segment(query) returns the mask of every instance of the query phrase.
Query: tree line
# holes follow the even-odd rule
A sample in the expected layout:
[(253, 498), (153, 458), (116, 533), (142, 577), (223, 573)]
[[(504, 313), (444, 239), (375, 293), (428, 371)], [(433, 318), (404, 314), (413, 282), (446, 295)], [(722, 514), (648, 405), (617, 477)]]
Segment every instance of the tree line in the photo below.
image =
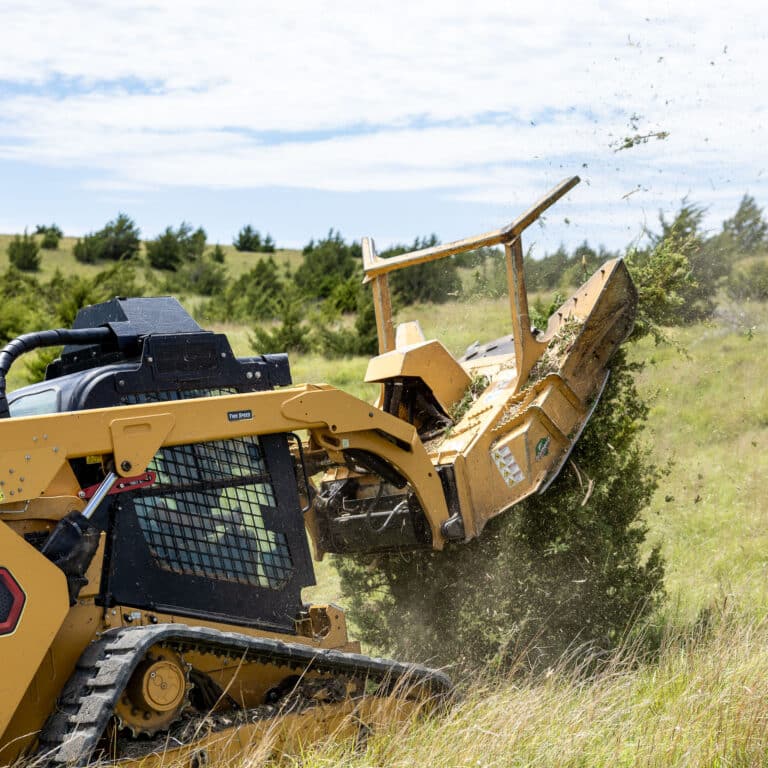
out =
[[(40, 315), (69, 317), (72, 303), (100, 300), (114, 280), (118, 293), (199, 295), (196, 312), (201, 322), (235, 322), (253, 326), (253, 345), (259, 352), (313, 350), (328, 356), (375, 354), (376, 332), (371, 292), (362, 285), (361, 244), (348, 241), (336, 230), (304, 246), (299, 264), (293, 269), (275, 259), (276, 244), (269, 234), (264, 237), (250, 225), (243, 227), (232, 241), (236, 249), (257, 254), (252, 267), (236, 278), (228, 276), (225, 251), (220, 244), (209, 244), (204, 228), (184, 222), (143, 243), (136, 223), (123, 212), (100, 229), (77, 239), (72, 252), (79, 262), (105, 266), (104, 271), (91, 278), (57, 273), (47, 287), (32, 277), (40, 268), (42, 251), (56, 249), (63, 234), (58, 225), (39, 225), (33, 234), (16, 235), (8, 245), (10, 272), (3, 283), (56, 297), (65, 284), (67, 299), (61, 312), (30, 309), (11, 317), (8, 309), (0, 310), (0, 340), (14, 329), (29, 330), (29, 323), (44, 322)], [(734, 215), (723, 222), (719, 232), (712, 234), (703, 231), (704, 208), (685, 200), (672, 220), (660, 215), (656, 231), (648, 231), (642, 247), (635, 245), (619, 253), (592, 247), (586, 241), (571, 251), (563, 247), (536, 260), (529, 252), (524, 258), (527, 281), (530, 292), (567, 292), (590, 275), (605, 259), (623, 255), (642, 284), (651, 274), (657, 283), (646, 299), (664, 305), (666, 315), (652, 320), (663, 325), (692, 322), (711, 316), (722, 287), (736, 300), (768, 300), (768, 259), (758, 257), (768, 252), (768, 224), (752, 196), (744, 195)], [(503, 251), (483, 247), (476, 251), (391, 274), (391, 287), (395, 307), (484, 296), (501, 296), (507, 291)], [(386, 249), (379, 255), (387, 257), (440, 243), (434, 234)], [(536, 321), (545, 322), (548, 307), (534, 303)], [(665, 294), (663, 303), (653, 291)], [(681, 273), (690, 279), (681, 283)]]

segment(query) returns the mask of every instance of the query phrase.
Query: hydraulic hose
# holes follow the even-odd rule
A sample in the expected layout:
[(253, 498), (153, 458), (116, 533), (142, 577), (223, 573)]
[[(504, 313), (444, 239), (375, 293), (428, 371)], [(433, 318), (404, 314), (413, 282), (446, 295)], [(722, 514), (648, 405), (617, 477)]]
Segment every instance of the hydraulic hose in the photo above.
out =
[(8, 405), (6, 389), (6, 377), (14, 361), (23, 354), (38, 348), (57, 346), (68, 344), (102, 344), (114, 338), (114, 332), (108, 327), (99, 327), (86, 329), (56, 329), (24, 334), (12, 340), (0, 352), (0, 418), (8, 418), (10, 414)]

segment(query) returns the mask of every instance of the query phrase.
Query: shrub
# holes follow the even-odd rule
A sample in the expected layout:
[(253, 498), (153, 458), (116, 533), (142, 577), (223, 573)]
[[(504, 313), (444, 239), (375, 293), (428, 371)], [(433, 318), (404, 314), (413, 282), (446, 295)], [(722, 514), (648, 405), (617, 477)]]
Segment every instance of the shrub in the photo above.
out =
[(35, 233), (36, 234), (42, 235), (41, 248), (48, 250), (57, 250), (60, 240), (63, 236), (63, 232), (55, 223), (49, 226), (43, 225), (37, 225)]
[(37, 324), (38, 316), (28, 296), (17, 296), (15, 297), (5, 297), (0, 305), (0, 345), (4, 345), (14, 338), (33, 329)]
[(268, 233), (263, 240), (259, 232), (250, 225), (246, 225), (238, 233), (233, 242), (234, 247), (239, 251), (244, 252), (252, 252), (273, 253), (275, 250), (275, 242)]
[(103, 241), (95, 234), (89, 234), (77, 239), (73, 249), (73, 255), (79, 262), (93, 264), (102, 258), (103, 248)]
[(251, 341), (252, 348), (259, 354), (266, 354), (292, 351), (302, 353), (309, 352), (311, 345), (310, 339), (311, 333), (311, 326), (302, 322), (306, 315), (306, 311), (302, 303), (300, 295), (294, 286), (290, 285), (277, 299), (277, 316), (280, 323), (270, 331), (258, 325), (253, 330)]
[(251, 225), (245, 225), (238, 233), (233, 242), (235, 249), (241, 252), (257, 252), (261, 250), (262, 245), (260, 233), (254, 229)]
[(730, 241), (729, 245), (735, 257), (751, 255), (768, 246), (768, 224), (763, 218), (763, 212), (757, 205), (753, 197), (745, 194), (742, 199), (734, 216), (723, 222), (723, 233)]
[(169, 271), (176, 271), (183, 263), (201, 258), (205, 249), (207, 236), (204, 229), (200, 228), (193, 231), (191, 225), (183, 221), (179, 228), (175, 230), (169, 226), (160, 236), (146, 243), (147, 258), (152, 268)]
[(276, 249), (275, 243), (271, 235), (267, 234), (264, 239), (261, 249), (261, 252), (266, 253), (274, 253)]
[(35, 329), (46, 326), (50, 307), (39, 280), (28, 272), (23, 272), (11, 265), (0, 278), (0, 343), (4, 344), (12, 338)]
[(54, 250), (58, 249), (60, 238), (56, 233), (49, 230), (45, 232), (42, 238), (41, 243), (41, 248), (48, 250)]
[(331, 229), (326, 237), (316, 243), (312, 240), (303, 250), (303, 259), (294, 276), (295, 283), (306, 298), (323, 300), (329, 298), (334, 292), (339, 284), (343, 283), (356, 273), (362, 280), (361, 263), (361, 249), (358, 243), (347, 244), (340, 233)]
[[(449, 257), (438, 261), (416, 265), (390, 274), (390, 283), (394, 300), (404, 305), (427, 302), (442, 303), (458, 296), (461, 290), (461, 282), (455, 260)], [(395, 256), (411, 251), (436, 246), (440, 240), (433, 234), (427, 238), (417, 238), (411, 247), (400, 245), (394, 246), (378, 254), (383, 258)]]
[(638, 292), (638, 311), (633, 334), (634, 339), (651, 334), (657, 343), (665, 339), (663, 327), (678, 325), (687, 321), (686, 303), (695, 299), (698, 289), (684, 246), (675, 237), (660, 240), (651, 250), (631, 251), (627, 257), (627, 264)]
[(220, 244), (216, 244), (209, 254), (211, 259), (215, 262), (219, 264), (224, 264), (225, 260), (225, 252)]
[(634, 385), (633, 369), (621, 352), (614, 358), (612, 375), (601, 402), (572, 455), (572, 462), (564, 469), (545, 495), (532, 497), (489, 523), (481, 537), (467, 544), (447, 546), (442, 552), (397, 553), (334, 560), (360, 638), (384, 653), (433, 664), (478, 667), (491, 663), (504, 667), (524, 656), (531, 666), (549, 665), (576, 642), (607, 649), (615, 645), (630, 621), (654, 609), (663, 595), (663, 564), (657, 548), (642, 556), (647, 527), (639, 516), (654, 491), (659, 474), (639, 439), (648, 412)]
[(41, 258), (39, 253), (40, 247), (34, 236), (28, 234), (26, 229), (22, 237), (17, 234), (11, 241), (8, 246), (7, 251), (10, 263), (19, 270), (30, 272), (39, 271)]
[(665, 242), (669, 248), (685, 257), (689, 266), (691, 278), (681, 293), (681, 302), (675, 314), (675, 323), (687, 324), (711, 317), (716, 307), (716, 295), (722, 281), (730, 272), (730, 262), (725, 257), (720, 243), (715, 239), (708, 242), (701, 230), (701, 223), (706, 209), (683, 200), (680, 210), (670, 223), (660, 213), (661, 234), (650, 236), (654, 249)]
[(355, 321), (352, 328), (318, 324), (317, 329), (317, 344), (321, 352), (328, 357), (355, 356), (359, 355), (370, 356), (378, 353), (378, 339), (373, 300), (369, 287), (357, 284), (356, 288)]
[(172, 292), (186, 292), (206, 296), (212, 296), (223, 292), (227, 284), (226, 270), (222, 265), (214, 260), (211, 256), (203, 255), (184, 262), (165, 284), (165, 290)]
[(146, 248), (147, 258), (151, 266), (156, 269), (167, 270), (176, 270), (181, 262), (181, 247), (176, 233), (170, 225), (163, 233), (153, 240), (146, 242)]
[(107, 223), (105, 227), (97, 232), (96, 236), (102, 242), (101, 251), (101, 258), (117, 261), (130, 259), (138, 254), (140, 247), (140, 231), (132, 220), (127, 215), (120, 213), (117, 218)]
[(76, 259), (84, 263), (94, 263), (101, 259), (117, 261), (132, 259), (138, 254), (140, 247), (140, 231), (135, 224), (127, 215), (120, 213), (115, 219), (107, 223), (104, 228), (96, 232), (87, 234), (76, 242), (73, 252)]
[(205, 303), (200, 310), (200, 315), (207, 320), (218, 320), (236, 322), (250, 322), (275, 318), (279, 311), (279, 300), (285, 288), (284, 282), (280, 276), (278, 266), (272, 257), (259, 259), (253, 268), (235, 280), (228, 283), (223, 291), (210, 301)]
[[(488, 255), (476, 267), (473, 274), (470, 292), (475, 295), (497, 298), (507, 294), (507, 281), (505, 257), (503, 251), (489, 249)], [(526, 267), (526, 274), (530, 271)]]
[(734, 271), (727, 284), (728, 294), (737, 301), (751, 300), (764, 302), (768, 300), (768, 260), (762, 259), (752, 263), (745, 267)]
[(141, 293), (136, 277), (135, 269), (132, 262), (121, 261), (110, 265), (90, 278), (75, 274), (63, 275), (58, 269), (50, 281), (41, 288), (47, 304), (53, 311), (52, 323), (58, 327), (70, 327), (80, 309), (87, 305), (101, 302), (119, 296), (133, 296)]
[(24, 377), (27, 383), (32, 383), (44, 380), (49, 363), (50, 364), (61, 354), (62, 347), (47, 347), (38, 349), (32, 354), (26, 356), (24, 360), (25, 373)]

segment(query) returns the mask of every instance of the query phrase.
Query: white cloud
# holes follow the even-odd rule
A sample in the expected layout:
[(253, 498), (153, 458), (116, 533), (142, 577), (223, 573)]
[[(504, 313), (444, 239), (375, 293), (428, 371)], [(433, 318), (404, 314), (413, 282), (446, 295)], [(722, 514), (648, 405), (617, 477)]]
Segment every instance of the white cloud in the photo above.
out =
[[(507, 1), (473, 4), (446, 2), (363, 4), (356, 2), (143, 2), (112, 4), (46, 1), (43, 8), (19, 3), (4, 7), (0, 41), (0, 79), (14, 86), (0, 101), (0, 159), (98, 171), (90, 185), (114, 189), (173, 186), (242, 188), (274, 185), (325, 190), (442, 190), (448, 197), (497, 205), (529, 202), (560, 177), (585, 169), (591, 185), (578, 194), (590, 211), (608, 212), (622, 230), (649, 209), (667, 206), (687, 193), (715, 207), (722, 196), (733, 201), (746, 189), (765, 190), (767, 119), (764, 91), (766, 33), (761, 31), (762, 5), (741, 1), (702, 13), (700, 3), (570, 3), (560, 0), (522, 9)], [(613, 152), (610, 145), (626, 135), (664, 130), (671, 135), (625, 152)], [(628, 124), (638, 114), (636, 130)]]

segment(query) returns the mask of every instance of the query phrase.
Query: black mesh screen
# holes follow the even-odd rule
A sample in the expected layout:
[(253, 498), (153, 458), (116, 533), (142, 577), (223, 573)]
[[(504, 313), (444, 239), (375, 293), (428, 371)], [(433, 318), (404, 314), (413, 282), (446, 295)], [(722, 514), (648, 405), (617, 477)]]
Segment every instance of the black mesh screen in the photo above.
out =
[(285, 534), (269, 529), (265, 519), (275, 514), (277, 507), (271, 481), (265, 468), (256, 437), (233, 440), (164, 448), (147, 468), (157, 473), (157, 481), (149, 493), (138, 493), (133, 500), (140, 527), (153, 556), (161, 567), (180, 573), (221, 579), (276, 589), (281, 587), (291, 575), (293, 566)]
[(0, 623), (3, 623), (7, 621), (10, 615), (11, 610), (13, 606), (13, 596), (1, 578), (0, 579)]
[[(258, 437), (246, 438), (202, 443), (161, 449), (147, 468), (158, 475), (152, 488), (136, 494), (134, 503), (139, 525), (153, 557), (161, 568), (185, 575), (193, 575), (279, 590), (293, 574), (293, 563), (285, 534), (271, 529), (267, 522), (278, 513), (272, 482), (266, 467)], [(140, 403), (234, 394), (236, 389), (221, 388), (214, 390), (170, 391), (128, 395), (126, 402)]]

